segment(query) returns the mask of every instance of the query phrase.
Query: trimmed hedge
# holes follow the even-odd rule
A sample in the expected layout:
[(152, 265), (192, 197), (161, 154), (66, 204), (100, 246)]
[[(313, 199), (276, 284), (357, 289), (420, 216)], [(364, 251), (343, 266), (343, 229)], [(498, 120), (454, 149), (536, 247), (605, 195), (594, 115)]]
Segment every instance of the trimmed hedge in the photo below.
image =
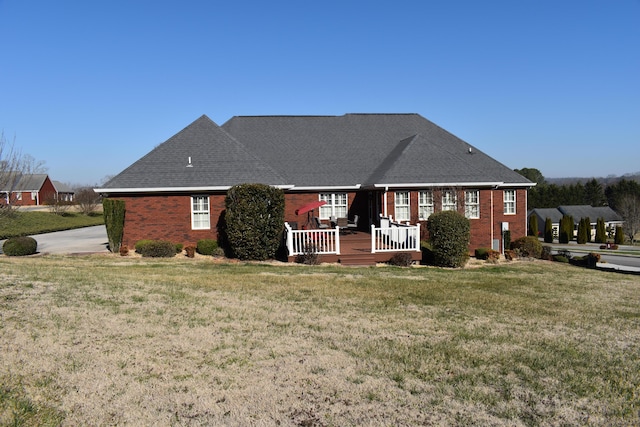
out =
[(198, 254), (204, 255), (208, 255), (212, 256), (217, 252), (218, 244), (217, 240), (211, 239), (202, 239), (197, 242), (196, 250)]
[(17, 237), (11, 238), (5, 241), (3, 245), (3, 251), (5, 255), (10, 256), (25, 256), (35, 254), (37, 251), (37, 242), (34, 238), (26, 236)]
[(468, 247), (470, 239), (470, 222), (465, 216), (455, 211), (441, 211), (430, 216), (427, 226), (429, 232), (431, 248), (433, 253), (435, 265), (446, 267), (463, 267), (469, 258), (469, 251)]
[(168, 258), (176, 256), (176, 245), (170, 241), (156, 240), (143, 240), (136, 243), (136, 252), (140, 253), (144, 257), (159, 257)]
[(282, 241), (282, 235), (284, 228), (284, 191), (264, 184), (241, 184), (230, 188), (225, 199), (226, 212), (225, 217), (225, 226), (226, 240), (233, 256), (245, 260), (264, 260), (274, 258)]
[(541, 258), (542, 250), (542, 245), (537, 237), (531, 236), (524, 236), (526, 237), (521, 237), (512, 242), (511, 247), (519, 256), (524, 257), (537, 258)]

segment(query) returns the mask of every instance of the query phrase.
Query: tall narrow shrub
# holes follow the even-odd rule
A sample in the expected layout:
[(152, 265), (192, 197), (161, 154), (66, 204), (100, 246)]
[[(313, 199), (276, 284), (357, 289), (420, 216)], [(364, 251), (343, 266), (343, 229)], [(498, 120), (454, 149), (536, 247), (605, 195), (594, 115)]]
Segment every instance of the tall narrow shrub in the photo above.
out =
[(585, 222), (585, 218), (581, 218), (578, 225), (577, 243), (580, 244), (585, 244), (587, 241), (587, 234)]
[(591, 225), (590, 217), (585, 217), (584, 221), (585, 221), (586, 238), (586, 242), (588, 243), (591, 242), (592, 238)]
[(538, 225), (537, 215), (531, 215), (529, 218), (528, 231), (527, 235), (537, 237), (539, 232)]
[(225, 199), (226, 211), (225, 215), (226, 237), (232, 254), (239, 259), (250, 260), (263, 260), (274, 258), (281, 242), (282, 233), (284, 228), (284, 192), (280, 189), (262, 184), (241, 184), (230, 188)]
[(595, 238), (595, 242), (598, 243), (606, 243), (607, 236), (604, 218), (603, 219), (602, 217), (597, 219), (596, 233)]
[(109, 245), (109, 249), (111, 252), (118, 253), (122, 242), (124, 226), (125, 212), (125, 202), (122, 200), (103, 198), (103, 213)]
[(460, 267), (464, 266), (469, 257), (470, 225), (469, 220), (463, 215), (455, 211), (443, 211), (431, 215), (427, 223), (430, 238), (430, 242), (435, 264), (439, 266), (448, 267)]
[(545, 224), (544, 241), (546, 243), (553, 243), (553, 230), (552, 221), (548, 216), (545, 220)]
[(619, 245), (620, 244), (624, 244), (624, 240), (625, 236), (624, 235), (624, 231), (622, 226), (616, 226), (615, 231), (615, 235), (614, 242)]
[(559, 243), (564, 244), (568, 243), (571, 239), (573, 231), (573, 222), (568, 215), (563, 215), (560, 221), (559, 230)]

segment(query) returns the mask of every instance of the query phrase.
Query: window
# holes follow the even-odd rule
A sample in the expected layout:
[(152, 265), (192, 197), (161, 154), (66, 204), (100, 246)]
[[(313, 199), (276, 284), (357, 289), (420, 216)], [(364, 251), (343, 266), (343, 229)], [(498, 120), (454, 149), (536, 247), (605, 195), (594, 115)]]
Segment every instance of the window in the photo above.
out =
[(396, 221), (410, 221), (410, 205), (409, 192), (395, 192), (394, 202), (395, 208), (395, 217)]
[(22, 200), (22, 194), (23, 193), (19, 192), (15, 194), (17, 194), (17, 200), (20, 201)]
[(457, 199), (456, 192), (452, 190), (446, 190), (442, 192), (442, 210), (445, 211), (451, 210), (456, 211), (457, 209)]
[(209, 196), (192, 196), (192, 229), (210, 229), (210, 221), (209, 200)]
[(337, 218), (346, 218), (348, 210), (348, 202), (346, 193), (322, 193), (318, 196), (320, 201), (324, 201), (327, 203), (320, 207), (320, 219), (329, 219), (333, 216)]
[(466, 190), (465, 193), (465, 217), (471, 219), (475, 219), (480, 218), (479, 199), (479, 190)]
[(31, 200), (35, 200), (34, 201), (37, 199), (38, 193), (37, 191), (32, 191), (31, 194)]
[(434, 211), (433, 192), (429, 190), (430, 191), (419, 191), (419, 220), (427, 220), (432, 213), (433, 215)]
[(516, 214), (516, 191), (514, 190), (505, 190), (504, 193), (504, 214)]

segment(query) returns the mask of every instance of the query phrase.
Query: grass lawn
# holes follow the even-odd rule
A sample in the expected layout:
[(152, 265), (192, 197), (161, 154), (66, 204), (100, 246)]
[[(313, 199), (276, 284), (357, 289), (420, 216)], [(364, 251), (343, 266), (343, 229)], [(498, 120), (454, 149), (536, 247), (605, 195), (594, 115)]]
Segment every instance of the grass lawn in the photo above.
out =
[(488, 425), (522, 426), (545, 425), (636, 425), (640, 423), (640, 277), (584, 269), (553, 262), (519, 262), (459, 270), (428, 268), (356, 268), (270, 264), (216, 263), (210, 258), (158, 259), (94, 255), (83, 257), (0, 258), (0, 425), (246, 425), (319, 426)]
[(104, 224), (104, 221), (102, 212), (86, 215), (74, 212), (69, 212), (59, 215), (53, 213), (40, 211), (29, 212), (27, 211), (17, 211), (12, 217), (0, 217), (0, 239), (5, 239), (16, 236), (31, 235), (72, 229), (84, 227)]

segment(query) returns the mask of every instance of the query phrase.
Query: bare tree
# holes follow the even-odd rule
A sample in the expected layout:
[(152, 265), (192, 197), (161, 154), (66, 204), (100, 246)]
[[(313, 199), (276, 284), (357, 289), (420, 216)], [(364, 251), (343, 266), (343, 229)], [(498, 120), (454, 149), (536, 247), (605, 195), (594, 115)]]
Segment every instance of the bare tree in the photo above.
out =
[(4, 132), (0, 132), (0, 139), (0, 216), (12, 215), (13, 211), (13, 192), (20, 176), (20, 172), (23, 166), (21, 152), (15, 149), (14, 144), (7, 141)]
[(628, 194), (621, 197), (617, 210), (624, 220), (624, 224), (623, 228), (626, 234), (629, 238), (632, 244), (634, 243), (636, 234), (640, 231), (640, 197), (636, 194)]
[(88, 187), (84, 187), (76, 190), (75, 195), (75, 202), (77, 203), (80, 210), (83, 214), (88, 215), (96, 211), (98, 206), (100, 202), (100, 195), (95, 192), (92, 188)]

